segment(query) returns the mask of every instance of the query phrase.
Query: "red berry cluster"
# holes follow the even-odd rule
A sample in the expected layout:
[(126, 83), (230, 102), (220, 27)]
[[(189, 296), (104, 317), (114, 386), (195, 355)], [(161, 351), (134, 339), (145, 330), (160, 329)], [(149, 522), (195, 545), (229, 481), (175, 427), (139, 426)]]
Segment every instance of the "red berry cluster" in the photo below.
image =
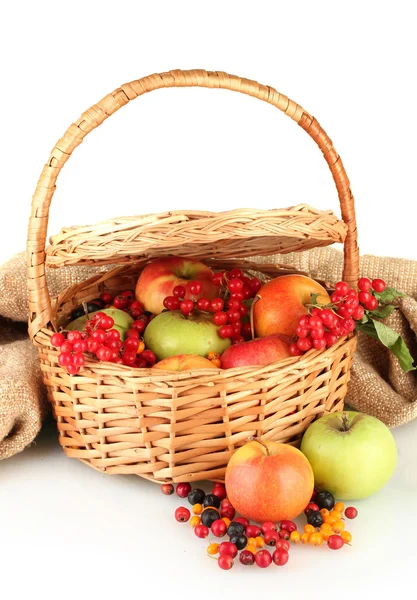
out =
[(118, 330), (114, 328), (114, 319), (103, 312), (97, 312), (87, 321), (83, 330), (63, 331), (52, 335), (51, 340), (52, 346), (59, 348), (58, 363), (72, 375), (77, 374), (85, 362), (85, 355), (95, 356), (98, 360), (140, 368), (151, 367), (156, 363), (156, 358), (153, 352), (145, 349), (145, 345), (141, 337), (149, 321), (148, 316), (144, 314), (142, 305), (135, 301), (132, 291), (127, 291), (113, 298), (110, 294), (104, 293), (100, 297), (104, 304), (113, 306), (127, 312), (136, 319), (126, 334), (126, 339), (122, 341)]
[(361, 320), (367, 311), (371, 312), (378, 308), (379, 303), (373, 292), (383, 292), (387, 284), (381, 279), (375, 279), (371, 282), (368, 278), (361, 278), (358, 283), (359, 292), (353, 289), (345, 282), (338, 282), (330, 298), (332, 304), (312, 306), (310, 312), (300, 318), (296, 331), (296, 341), (290, 344), (289, 349), (293, 356), (300, 355), (313, 348), (320, 350), (335, 344), (338, 339), (353, 331), (356, 327), (356, 322)]
[[(289, 538), (290, 532), (296, 529), (296, 525), (291, 521), (282, 521), (278, 526), (271, 522), (265, 522), (260, 526), (250, 523), (248, 519), (235, 516), (235, 509), (227, 498), (226, 490), (224, 484), (216, 482), (213, 486), (212, 492), (207, 494), (201, 489), (197, 488), (193, 489), (189, 483), (179, 483), (176, 488), (171, 484), (162, 484), (161, 489), (164, 494), (171, 495), (175, 492), (181, 498), (187, 498), (192, 507), (193, 517), (189, 508), (182, 506), (178, 507), (175, 512), (175, 517), (178, 522), (190, 522), (196, 536), (203, 539), (207, 538), (210, 533), (217, 538), (228, 536), (229, 540), (216, 543), (210, 543), (207, 549), (208, 556), (217, 557), (218, 564), (221, 569), (228, 570), (234, 565), (233, 561), (238, 555), (241, 565), (256, 565), (261, 568), (265, 568), (273, 564), (283, 566), (288, 562), (290, 545)], [(265, 545), (270, 546), (272, 551), (265, 549)]]
[[(212, 300), (202, 297), (198, 297), (202, 290), (201, 282), (197, 281), (189, 281), (186, 287), (182, 285), (174, 287), (173, 295), (165, 298), (163, 303), (166, 310), (179, 310), (186, 316), (190, 315), (196, 310), (212, 313), (213, 323), (220, 327), (219, 334), (221, 338), (230, 338), (234, 344), (251, 339), (251, 326), (248, 319), (249, 309), (244, 300), (252, 300), (263, 284), (257, 277), (249, 278), (239, 269), (235, 268), (230, 271), (223, 271), (213, 274), (213, 283), (220, 288), (220, 295)], [(185, 299), (185, 295), (192, 295), (193, 299)]]

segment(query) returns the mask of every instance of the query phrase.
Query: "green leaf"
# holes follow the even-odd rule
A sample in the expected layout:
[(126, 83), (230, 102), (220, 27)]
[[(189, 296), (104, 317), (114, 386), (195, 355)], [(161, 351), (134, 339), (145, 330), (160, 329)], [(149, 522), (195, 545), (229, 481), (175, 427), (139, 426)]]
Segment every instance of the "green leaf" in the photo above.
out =
[(389, 304), (385, 305), (383, 305), (379, 306), (376, 310), (371, 311), (371, 317), (374, 317), (379, 319), (383, 319), (389, 316), (397, 307), (393, 305)]
[(390, 304), (396, 299), (404, 297), (405, 295), (394, 288), (390, 288), (388, 287), (382, 292), (375, 292), (374, 294), (375, 296), (378, 300), (380, 304)]
[(398, 358), (401, 368), (406, 372), (416, 370), (416, 368), (413, 364), (413, 359), (403, 339), (400, 335), (380, 321), (373, 320), (363, 324), (358, 322), (356, 328), (371, 337), (378, 340), (394, 354)]
[(318, 305), (317, 299), (320, 294), (311, 293), (311, 304), (316, 305)]

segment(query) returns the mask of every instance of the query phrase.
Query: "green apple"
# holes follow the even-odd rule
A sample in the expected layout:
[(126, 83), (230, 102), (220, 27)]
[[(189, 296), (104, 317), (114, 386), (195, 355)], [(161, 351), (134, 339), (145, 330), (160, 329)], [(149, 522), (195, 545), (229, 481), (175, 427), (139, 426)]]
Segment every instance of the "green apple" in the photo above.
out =
[(231, 343), (230, 339), (224, 339), (219, 336), (217, 327), (212, 321), (212, 316), (201, 312), (197, 312), (185, 317), (180, 311), (167, 311), (159, 314), (151, 320), (144, 333), (144, 340), (146, 347), (154, 352), (158, 360), (181, 354), (193, 354), (206, 357), (210, 351), (221, 353), (229, 347)]
[(88, 319), (90, 319), (98, 312), (102, 312), (113, 318), (114, 322), (114, 329), (118, 330), (122, 341), (124, 340), (127, 332), (134, 320), (129, 314), (119, 309), (113, 308), (107, 308), (102, 310), (93, 312), (78, 318), (72, 321), (66, 326), (65, 330), (83, 330)]
[(376, 418), (365, 414), (351, 411), (327, 414), (310, 425), (303, 436), (301, 448), (313, 468), (316, 489), (330, 491), (337, 499), (344, 500), (360, 499), (372, 495), (384, 486), (392, 476), (397, 462), (397, 448), (392, 434), (385, 424)]

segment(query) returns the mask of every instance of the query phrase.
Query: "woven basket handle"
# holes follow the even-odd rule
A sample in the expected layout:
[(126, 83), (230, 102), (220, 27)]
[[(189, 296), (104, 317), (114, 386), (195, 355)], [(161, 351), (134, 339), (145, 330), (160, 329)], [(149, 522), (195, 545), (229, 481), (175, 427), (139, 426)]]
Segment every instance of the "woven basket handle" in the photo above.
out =
[(272, 104), (294, 120), (310, 135), (320, 148), (330, 168), (339, 195), (342, 217), (347, 226), (348, 231), (344, 246), (344, 262), (343, 279), (352, 285), (356, 285), (358, 278), (359, 252), (358, 248), (354, 201), (350, 188), (350, 183), (341, 160), (330, 139), (317, 121), (300, 106), (274, 89), (256, 82), (222, 72), (210, 72), (203, 70), (176, 70), (161, 74), (155, 74), (123, 85), (86, 111), (76, 122), (72, 124), (54, 148), (47, 163), (43, 169), (33, 196), (27, 241), (27, 253), (29, 304), (29, 333), (32, 338), (52, 320), (51, 304), (45, 274), (45, 247), (50, 204), (56, 187), (56, 181), (63, 166), (74, 150), (83, 140), (85, 136), (128, 102), (145, 93), (160, 88), (201, 86), (200, 87), (227, 89), (240, 92)]

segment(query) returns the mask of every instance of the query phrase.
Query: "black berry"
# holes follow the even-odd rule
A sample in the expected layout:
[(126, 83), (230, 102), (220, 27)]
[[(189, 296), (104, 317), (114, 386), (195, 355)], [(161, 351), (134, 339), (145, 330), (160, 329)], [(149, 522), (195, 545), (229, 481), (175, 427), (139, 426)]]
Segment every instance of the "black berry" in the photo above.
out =
[(320, 512), (318, 511), (310, 511), (307, 516), (307, 522), (315, 527), (320, 527), (323, 523), (323, 518)]
[(227, 535), (228, 533), (229, 537), (238, 536), (242, 535), (245, 531), (245, 528), (243, 524), (239, 522), (231, 522), (227, 530)]
[(212, 506), (210, 507), (220, 508), (220, 500), (216, 495), (212, 494), (207, 494), (209, 495), (206, 495), (202, 503), (203, 507), (207, 507)]
[(208, 508), (204, 510), (203, 511), (201, 515), (201, 523), (206, 526), (206, 527), (211, 528), (211, 526), (216, 520), (220, 519), (220, 515), (218, 511), (216, 509), (212, 508)]
[(198, 488), (196, 488), (191, 490), (191, 491), (188, 495), (188, 500), (191, 505), (198, 504), (202, 504), (205, 497), (205, 492)]
[(320, 491), (322, 492), (318, 492), (314, 498), (314, 502), (318, 505), (320, 509), (325, 508), (325, 509), (332, 510), (334, 506), (335, 502), (335, 500), (333, 496), (330, 492), (324, 491)]
[(230, 542), (235, 544), (238, 549), (239, 550), (243, 550), (247, 545), (247, 539), (246, 535), (242, 534), (240, 535), (235, 535), (230, 537)]

